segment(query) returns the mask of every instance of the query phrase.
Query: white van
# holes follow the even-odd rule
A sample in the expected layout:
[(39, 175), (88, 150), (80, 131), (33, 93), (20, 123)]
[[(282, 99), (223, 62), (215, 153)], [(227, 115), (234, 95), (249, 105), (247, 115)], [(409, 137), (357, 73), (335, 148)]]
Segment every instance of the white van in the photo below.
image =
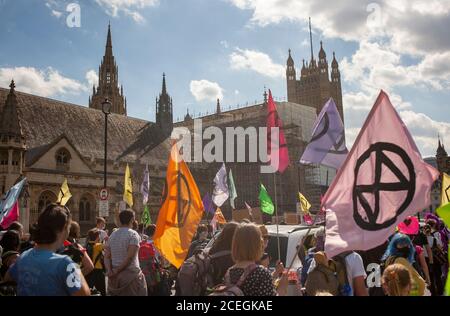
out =
[(317, 231), (321, 229), (321, 226), (293, 225), (278, 225), (278, 234), (277, 236), (277, 225), (266, 225), (269, 235), (269, 242), (266, 250), (271, 258), (269, 266), (273, 267), (278, 259), (278, 236), (280, 240), (280, 258), (286, 268), (288, 268), (291, 263), (293, 258), (295, 258), (292, 267), (293, 270), (297, 270), (302, 264), (297, 255), (297, 246), (306, 235), (314, 235)]

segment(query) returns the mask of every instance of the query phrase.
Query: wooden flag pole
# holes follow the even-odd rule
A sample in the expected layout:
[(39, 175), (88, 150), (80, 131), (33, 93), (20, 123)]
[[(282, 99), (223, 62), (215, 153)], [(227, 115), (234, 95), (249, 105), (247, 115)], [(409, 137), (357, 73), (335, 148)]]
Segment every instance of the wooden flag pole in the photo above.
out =
[(275, 213), (276, 219), (277, 235), (277, 239), (278, 255), (278, 259), (280, 262), (281, 258), (280, 244), (279, 227), (279, 219), (278, 215), (277, 198), (277, 191), (276, 176), (276, 172), (274, 172), (273, 175), (274, 186), (275, 202)]

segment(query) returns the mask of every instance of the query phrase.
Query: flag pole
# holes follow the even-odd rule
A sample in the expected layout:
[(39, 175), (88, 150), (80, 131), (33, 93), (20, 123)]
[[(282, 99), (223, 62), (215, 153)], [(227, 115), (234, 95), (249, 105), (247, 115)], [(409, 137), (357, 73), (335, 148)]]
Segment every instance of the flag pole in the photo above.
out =
[(278, 206), (277, 208), (277, 193), (276, 176), (276, 172), (274, 172), (273, 175), (274, 186), (275, 204), (275, 212), (276, 220), (277, 236), (277, 240), (278, 256), (278, 260), (281, 260), (280, 244), (279, 227)]

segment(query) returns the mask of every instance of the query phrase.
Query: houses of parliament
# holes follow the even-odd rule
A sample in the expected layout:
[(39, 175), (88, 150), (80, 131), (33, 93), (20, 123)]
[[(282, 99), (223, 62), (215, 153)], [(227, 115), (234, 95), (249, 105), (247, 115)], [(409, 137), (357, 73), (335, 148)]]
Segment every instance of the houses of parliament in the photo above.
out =
[[(123, 86), (119, 86), (118, 65), (114, 57), (111, 27), (108, 26), (105, 49), (98, 73), (98, 86), (93, 86), (87, 107), (20, 92), (20, 82), (0, 89), (0, 194), (4, 193), (22, 177), (27, 177), (27, 184), (20, 200), (20, 219), (26, 228), (35, 222), (40, 211), (50, 203), (55, 202), (62, 182), (67, 178), (72, 196), (67, 205), (80, 225), (83, 232), (92, 227), (98, 214), (98, 194), (103, 185), (104, 155), (104, 115), (101, 104), (106, 98), (112, 102), (111, 113), (108, 117), (108, 132), (107, 187), (110, 193), (108, 223), (113, 224), (122, 197), (125, 166), (129, 164), (132, 171), (134, 204), (139, 219), (143, 208), (139, 187), (142, 181), (144, 168), (148, 164), (150, 175), (150, 205), (152, 220), (156, 220), (159, 209), (170, 148), (170, 135), (174, 127), (193, 128), (193, 119), (189, 114), (180, 122), (173, 122), (173, 101), (169, 93), (169, 77), (163, 75), (161, 91), (156, 101), (156, 118), (154, 122), (144, 118), (127, 117), (127, 101)], [(333, 170), (324, 171), (317, 166), (302, 166), (297, 163), (310, 138), (314, 122), (325, 101), (330, 97), (334, 98), (343, 118), (341, 83), (338, 63), (333, 53), (330, 77), (326, 54), (322, 44), (316, 61), (312, 48), (309, 62), (304, 62), (298, 79), (293, 58), (289, 49), (286, 68), (287, 92), (287, 102), (277, 102), (278, 111), (283, 122), (291, 163), (287, 170), (274, 183), (271, 176), (259, 173), (260, 162), (228, 163), (226, 167), (233, 170), (238, 196), (235, 202), (237, 208), (244, 208), (245, 201), (253, 207), (259, 206), (258, 197), (259, 183), (263, 183), (273, 198), (276, 190), (279, 212), (295, 212), (297, 208), (297, 191), (303, 192), (311, 202), (314, 210), (318, 210), (320, 197), (325, 191), (333, 176)], [(204, 130), (209, 126), (216, 126), (222, 129), (233, 127), (265, 126), (267, 98), (264, 91), (265, 100), (260, 104), (223, 112), (218, 99), (215, 113), (201, 117)], [(199, 163), (191, 162), (189, 166), (202, 195), (212, 190), (214, 176), (222, 163)], [(227, 218), (231, 218), (231, 209), (228, 202), (221, 208)]]

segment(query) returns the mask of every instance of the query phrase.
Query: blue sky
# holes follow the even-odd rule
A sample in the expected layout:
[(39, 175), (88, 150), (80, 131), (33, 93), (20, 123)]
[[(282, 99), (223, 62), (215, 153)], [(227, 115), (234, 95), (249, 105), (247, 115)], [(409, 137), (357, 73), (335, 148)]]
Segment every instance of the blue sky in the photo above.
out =
[[(119, 77), (128, 100), (128, 115), (154, 121), (155, 99), (161, 89), (162, 72), (166, 72), (168, 89), (174, 101), (174, 118), (183, 117), (187, 108), (196, 114), (214, 111), (216, 97), (220, 96), (222, 105), (226, 108), (261, 100), (264, 86), (271, 88), (275, 98), (286, 98), (284, 71), (288, 48), (292, 49), (293, 58), (298, 68), (301, 64), (301, 59), (310, 57), (307, 27), (307, 17), (312, 16), (314, 49), (316, 55), (322, 39), (329, 62), (335, 50), (342, 73), (347, 134), (350, 142), (354, 139), (380, 88), (387, 90), (405, 122), (414, 136), (423, 156), (434, 155), (437, 143), (437, 133), (443, 135), (446, 146), (450, 149), (450, 107), (448, 101), (450, 94), (450, 68), (447, 64), (450, 56), (450, 40), (446, 38), (444, 28), (448, 29), (450, 5), (448, 1), (429, 1), (426, 7), (417, 1), (379, 1), (373, 12), (370, 8), (372, 1), (344, 1), (330, 8), (326, 1), (224, 0), (81, 0), (77, 2), (61, 0), (0, 0), (0, 44), (0, 86), (5, 87), (13, 76), (20, 90), (86, 106), (92, 89), (91, 84), (103, 56), (108, 22), (111, 21), (113, 49), (119, 69)], [(81, 27), (68, 28), (66, 6), (73, 2), (80, 5)], [(382, 27), (366, 29), (377, 11), (381, 12), (379, 22)], [(409, 13), (411, 20), (403, 20), (404, 13)], [(426, 28), (428, 24), (434, 27), (433, 32)]]

